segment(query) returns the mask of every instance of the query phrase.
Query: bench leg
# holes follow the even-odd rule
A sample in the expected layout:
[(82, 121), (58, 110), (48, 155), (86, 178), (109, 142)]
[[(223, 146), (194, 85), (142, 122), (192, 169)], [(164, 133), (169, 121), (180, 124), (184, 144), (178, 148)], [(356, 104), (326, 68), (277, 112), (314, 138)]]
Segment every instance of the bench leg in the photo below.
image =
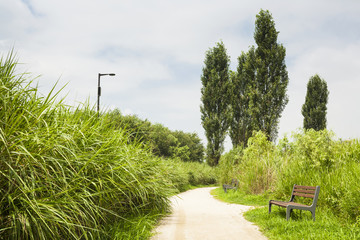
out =
[(311, 211), (312, 215), (313, 221), (315, 221), (315, 210), (313, 210)]
[(291, 213), (293, 209), (288, 206), (286, 209), (286, 220), (288, 221), (290, 218)]
[(271, 205), (272, 205), (269, 201), (269, 215), (271, 212)]

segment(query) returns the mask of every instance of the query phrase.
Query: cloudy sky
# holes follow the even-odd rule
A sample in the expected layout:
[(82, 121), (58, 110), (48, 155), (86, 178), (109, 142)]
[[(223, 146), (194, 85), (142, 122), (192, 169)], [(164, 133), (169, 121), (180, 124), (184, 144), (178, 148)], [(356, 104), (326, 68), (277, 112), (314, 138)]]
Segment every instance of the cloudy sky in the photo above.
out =
[[(270, 1), (244, 0), (108, 0), (0, 0), (0, 53), (5, 56), (10, 49), (14, 48), (21, 63), (20, 70), (29, 71), (35, 76), (41, 75), (37, 80), (42, 93), (46, 94), (59, 79), (59, 85), (68, 84), (63, 92), (69, 104), (84, 102), (87, 98), (95, 107), (97, 95), (97, 73), (116, 73), (115, 77), (105, 76), (101, 78), (102, 93), (101, 100), (101, 109), (119, 108), (123, 114), (135, 114), (144, 119), (163, 124), (171, 129), (198, 133), (201, 138), (205, 139), (200, 117), (201, 76), (205, 52), (210, 48), (214, 47), (216, 42), (223, 41), (231, 58), (231, 69), (235, 71), (237, 64), (237, 57), (250, 46), (255, 44), (253, 38), (255, 18), (260, 9), (268, 9), (272, 14), (279, 32), (278, 42), (283, 44), (287, 52), (286, 62), (290, 79), (288, 88), (289, 102), (280, 121), (279, 137), (302, 127), (301, 107), (304, 102), (307, 82), (312, 75), (318, 74), (327, 81), (330, 93), (327, 113), (328, 127), (341, 139), (360, 138), (360, 39), (360, 0), (300, 0), (286, 1), (274, 0)], [(227, 149), (231, 146), (228, 140)]]

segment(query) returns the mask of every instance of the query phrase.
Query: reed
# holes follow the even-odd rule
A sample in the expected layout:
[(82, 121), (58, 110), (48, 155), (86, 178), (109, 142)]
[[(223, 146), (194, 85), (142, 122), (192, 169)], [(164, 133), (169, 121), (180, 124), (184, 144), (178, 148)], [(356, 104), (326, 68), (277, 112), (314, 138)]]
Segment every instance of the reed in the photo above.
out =
[(118, 221), (130, 221), (126, 216), (152, 211), (162, 212), (168, 208), (168, 196), (173, 193), (171, 181), (165, 178), (167, 170), (162, 163), (161, 159), (153, 156), (151, 152), (139, 142), (130, 141), (126, 131), (112, 127), (108, 120), (108, 114), (102, 113), (98, 118), (95, 111), (87, 103), (72, 109), (65, 105), (62, 100), (57, 100), (56, 85), (47, 96), (41, 96), (28, 74), (16, 74), (16, 58), (12, 51), (5, 57), (0, 60), (0, 176), (0, 239), (111, 239), (112, 235), (104, 227)]

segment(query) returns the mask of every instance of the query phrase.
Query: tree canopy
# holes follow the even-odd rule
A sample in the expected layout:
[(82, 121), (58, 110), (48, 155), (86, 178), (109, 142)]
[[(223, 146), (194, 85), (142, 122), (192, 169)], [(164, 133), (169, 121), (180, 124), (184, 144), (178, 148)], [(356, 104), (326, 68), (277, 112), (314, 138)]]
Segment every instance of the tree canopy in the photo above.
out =
[(221, 42), (216, 44), (216, 46), (208, 50), (204, 62), (205, 66), (203, 67), (201, 79), (202, 84), (201, 95), (202, 105), (200, 105), (202, 125), (204, 129), (207, 140), (206, 158), (208, 163), (213, 166), (217, 165), (224, 148), (223, 145), (229, 125), (230, 111), (230, 93), (229, 95), (230, 86), (229, 69), (230, 59), (226, 52), (223, 42)]
[(232, 82), (233, 86), (232, 95), (232, 120), (230, 134), (234, 146), (241, 145), (246, 146), (247, 142), (253, 131), (261, 131), (265, 133), (269, 140), (275, 140), (278, 132), (278, 125), (281, 114), (288, 102), (288, 97), (286, 93), (289, 80), (285, 62), (286, 51), (282, 44), (277, 43), (278, 32), (275, 27), (275, 23), (269, 11), (261, 10), (256, 17), (254, 37), (257, 47), (252, 46), (247, 53), (242, 53), (238, 60), (238, 65), (237, 72), (232, 75)]
[(304, 116), (303, 125), (304, 129), (313, 129), (317, 131), (325, 129), (326, 127), (327, 119), (326, 121), (327, 105), (329, 92), (327, 88), (327, 84), (325, 80), (323, 80), (320, 76), (316, 74), (316, 75), (312, 76), (309, 81), (307, 85), (307, 92), (304, 105), (302, 107), (302, 115)]

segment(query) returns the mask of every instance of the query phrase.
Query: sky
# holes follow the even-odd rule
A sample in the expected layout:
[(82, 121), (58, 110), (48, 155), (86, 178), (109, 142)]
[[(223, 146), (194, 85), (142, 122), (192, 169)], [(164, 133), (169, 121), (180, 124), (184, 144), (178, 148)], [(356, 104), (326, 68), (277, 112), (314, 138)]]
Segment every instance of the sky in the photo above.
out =
[[(286, 63), (289, 76), (288, 94), (289, 102), (282, 114), (279, 125), (279, 138), (298, 130), (303, 126), (303, 118), (301, 108), (305, 100), (306, 86), (311, 76), (318, 74), (326, 81), (330, 92), (329, 97), (327, 117), (327, 128), (333, 131), (337, 137), (343, 139), (360, 138), (360, 57), (360, 1), (356, 0), (271, 0), (180, 0), (65, 0), (61, 1), (49, 0), (0, 0), (0, 56), (5, 56), (13, 47), (20, 62), (18, 70), (30, 72), (33, 77), (39, 76), (36, 80), (40, 91), (46, 96), (57, 81), (59, 87), (66, 86), (59, 96), (66, 96), (66, 103), (75, 106), (88, 100), (92, 106), (96, 106), (98, 73), (116, 73), (115, 77), (101, 76), (102, 94), (100, 100), (102, 110), (118, 109), (124, 114), (134, 114), (143, 119), (162, 124), (170, 129), (197, 133), (206, 145), (206, 139), (201, 123), (201, 77), (206, 51), (215, 46), (217, 42), (223, 41), (231, 60), (231, 70), (236, 70), (238, 56), (255, 44), (253, 37), (256, 15), (262, 9), (271, 11), (278, 32), (278, 40), (286, 49)], [(231, 142), (228, 137), (225, 146), (228, 151), (231, 147)]]

